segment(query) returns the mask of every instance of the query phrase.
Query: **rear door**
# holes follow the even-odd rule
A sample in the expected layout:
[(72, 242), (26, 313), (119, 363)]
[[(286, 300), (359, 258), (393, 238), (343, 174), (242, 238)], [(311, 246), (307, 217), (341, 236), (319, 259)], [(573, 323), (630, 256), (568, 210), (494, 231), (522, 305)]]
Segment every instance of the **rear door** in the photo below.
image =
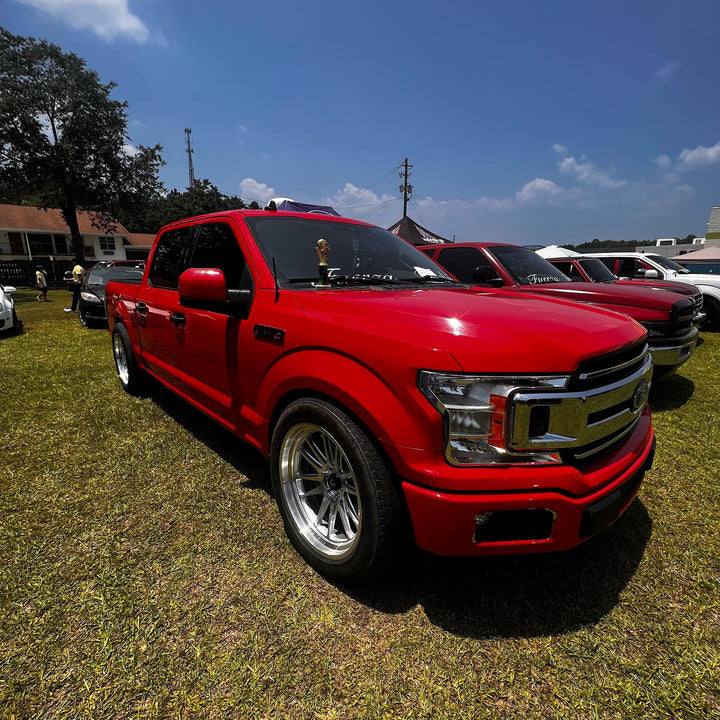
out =
[(179, 322), (182, 312), (179, 300), (178, 285), (179, 275), (186, 269), (195, 231), (193, 225), (166, 231), (158, 238), (152, 258), (147, 283), (141, 287), (136, 307), (141, 345), (144, 361), (154, 373), (174, 387), (178, 387), (178, 337), (182, 337), (184, 331)]

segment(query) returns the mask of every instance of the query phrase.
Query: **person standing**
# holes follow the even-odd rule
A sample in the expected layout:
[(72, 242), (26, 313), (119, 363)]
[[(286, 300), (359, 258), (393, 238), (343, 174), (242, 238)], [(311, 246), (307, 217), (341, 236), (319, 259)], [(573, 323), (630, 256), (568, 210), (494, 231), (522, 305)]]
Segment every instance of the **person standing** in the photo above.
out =
[(73, 281), (72, 284), (72, 303), (70, 308), (64, 308), (64, 312), (76, 312), (84, 279), (84, 271), (82, 267), (78, 262), (76, 258), (72, 258), (73, 265), (72, 274)]
[(38, 265), (36, 268), (35, 278), (36, 276), (36, 285), (39, 291), (39, 293), (36, 298), (39, 301), (49, 302), (47, 295), (48, 287), (47, 283), (46, 270), (42, 266)]

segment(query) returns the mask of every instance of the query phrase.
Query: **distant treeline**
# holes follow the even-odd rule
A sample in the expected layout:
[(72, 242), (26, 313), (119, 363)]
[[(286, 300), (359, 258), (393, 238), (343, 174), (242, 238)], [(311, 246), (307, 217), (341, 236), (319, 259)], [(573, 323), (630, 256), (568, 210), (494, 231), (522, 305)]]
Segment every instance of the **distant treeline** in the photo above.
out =
[[(596, 238), (591, 241), (575, 245), (570, 244), (562, 245), (563, 248), (574, 250), (588, 250), (600, 248), (634, 248), (640, 246), (655, 246), (656, 240), (601, 240)], [(696, 236), (694, 235), (689, 235), (683, 238), (675, 238), (680, 243), (692, 243)]]

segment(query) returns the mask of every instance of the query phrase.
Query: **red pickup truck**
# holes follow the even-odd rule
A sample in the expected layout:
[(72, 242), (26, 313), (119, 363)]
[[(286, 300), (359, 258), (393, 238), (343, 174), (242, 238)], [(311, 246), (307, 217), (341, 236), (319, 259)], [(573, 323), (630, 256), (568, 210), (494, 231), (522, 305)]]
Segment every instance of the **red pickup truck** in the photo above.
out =
[(274, 492), (289, 538), (309, 563), (328, 577), (341, 582), (366, 581), (396, 558), (409, 532), (421, 549), (441, 555), (473, 555), (553, 551), (573, 547), (612, 523), (632, 501), (654, 456), (654, 440), (647, 400), (652, 371), (645, 330), (633, 320), (605, 310), (507, 292), (472, 290), (458, 283), (422, 253), (385, 230), (349, 219), (304, 214), (242, 210), (193, 218), (164, 227), (157, 236), (140, 285), (108, 282), (106, 300), (115, 363), (122, 387), (134, 393), (150, 375), (269, 457)]
[(690, 358), (696, 346), (698, 331), (694, 326), (695, 308), (693, 299), (671, 292), (640, 287), (572, 281), (553, 265), (528, 248), (514, 245), (489, 242), (431, 244), (422, 248), (425, 253), (464, 283), (508, 288), (519, 292), (577, 301), (626, 314), (641, 323), (648, 330), (648, 342), (654, 363), (656, 378), (669, 375)]

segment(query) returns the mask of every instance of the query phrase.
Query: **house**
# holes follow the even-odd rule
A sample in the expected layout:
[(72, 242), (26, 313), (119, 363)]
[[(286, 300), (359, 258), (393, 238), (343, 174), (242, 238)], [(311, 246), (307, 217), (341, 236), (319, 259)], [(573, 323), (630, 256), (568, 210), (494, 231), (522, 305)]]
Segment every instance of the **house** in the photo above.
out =
[[(71, 235), (59, 209), (44, 210), (36, 207), (0, 204), (0, 282), (32, 283), (36, 264), (45, 267), (51, 280), (62, 278), (62, 273), (70, 267), (72, 256)], [(130, 233), (118, 222), (113, 233), (104, 232), (93, 226), (91, 213), (78, 211), (77, 216), (80, 232), (83, 237), (86, 265), (101, 260), (127, 259), (126, 247)], [(131, 259), (141, 258), (134, 254)]]

